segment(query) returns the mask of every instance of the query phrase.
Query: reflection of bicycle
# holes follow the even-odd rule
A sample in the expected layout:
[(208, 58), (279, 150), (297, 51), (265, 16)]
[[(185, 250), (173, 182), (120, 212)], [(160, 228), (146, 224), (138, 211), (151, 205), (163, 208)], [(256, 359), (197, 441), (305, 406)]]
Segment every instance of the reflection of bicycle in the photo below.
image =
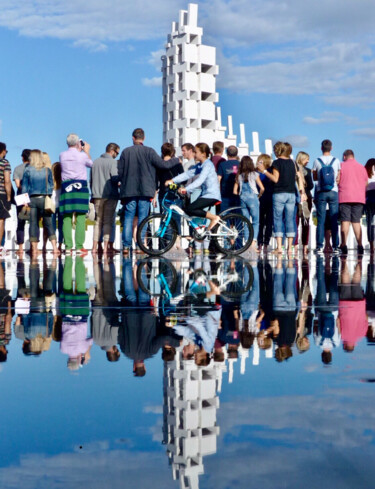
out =
[(155, 256), (159, 256), (168, 251), (173, 247), (178, 235), (178, 229), (177, 224), (173, 216), (186, 221), (188, 223), (191, 234), (181, 237), (201, 241), (207, 238), (212, 240), (217, 250), (221, 253), (229, 255), (237, 255), (248, 249), (252, 242), (254, 233), (252, 225), (246, 217), (239, 213), (221, 213), (219, 222), (209, 232), (206, 225), (199, 225), (193, 217), (188, 216), (178, 204), (180, 198), (177, 192), (178, 186), (174, 184), (169, 186), (162, 202), (163, 212), (150, 215), (139, 224), (137, 234), (137, 243), (141, 250), (147, 254)]
[(253, 269), (248, 263), (241, 259), (232, 260), (226, 259), (218, 263), (214, 261), (214, 270), (201, 268), (194, 270), (189, 284), (187, 290), (178, 290), (178, 278), (176, 270), (172, 263), (165, 259), (147, 259), (140, 262), (137, 269), (137, 279), (139, 286), (143, 292), (155, 297), (162, 297), (168, 300), (179, 300), (187, 296), (194, 296), (205, 290), (209, 281), (212, 281), (219, 288), (221, 296), (228, 301), (235, 300), (239, 300), (242, 295), (250, 290), (252, 286), (254, 278)]

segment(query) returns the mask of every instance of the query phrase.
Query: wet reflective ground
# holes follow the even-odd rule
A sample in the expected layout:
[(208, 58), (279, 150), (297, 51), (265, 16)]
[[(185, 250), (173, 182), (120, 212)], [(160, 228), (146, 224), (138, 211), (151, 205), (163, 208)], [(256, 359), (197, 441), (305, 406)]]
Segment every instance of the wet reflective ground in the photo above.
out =
[(330, 257), (288, 260), (275, 258), (246, 260), (213, 258), (202, 255), (187, 259), (93, 261), (91, 257), (19, 261), (10, 257), (0, 265), (0, 341), (1, 425), (0, 488), (48, 489), (109, 488), (273, 488), (373, 488), (375, 484), (375, 409), (375, 266), (366, 255), (359, 261), (355, 253), (346, 260)]

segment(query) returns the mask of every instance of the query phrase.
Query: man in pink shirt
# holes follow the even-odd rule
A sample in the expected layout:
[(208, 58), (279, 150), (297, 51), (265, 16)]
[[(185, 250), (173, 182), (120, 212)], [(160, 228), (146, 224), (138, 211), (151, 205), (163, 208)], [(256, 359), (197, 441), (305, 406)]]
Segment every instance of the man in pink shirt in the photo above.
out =
[(86, 142), (81, 141), (76, 134), (72, 133), (67, 136), (68, 150), (60, 153), (61, 175), (62, 179), (61, 192), (59, 202), (59, 212), (63, 219), (63, 232), (66, 254), (71, 254), (73, 246), (72, 231), (72, 223), (74, 213), (76, 217), (75, 239), (76, 245), (76, 254), (83, 256), (88, 253), (84, 247), (86, 214), (89, 209), (89, 192), (87, 182), (87, 168), (93, 167), (93, 162), (90, 156), (90, 145)]
[(364, 205), (366, 201), (366, 189), (368, 181), (368, 176), (364, 167), (354, 159), (354, 154), (352, 150), (346, 150), (343, 155), (343, 160), (340, 173), (338, 177), (339, 205), (341, 228), (341, 249), (343, 254), (348, 254), (347, 243), (347, 239), (351, 222), (357, 242), (358, 248), (358, 254), (362, 255), (364, 251), (362, 243), (361, 221)]

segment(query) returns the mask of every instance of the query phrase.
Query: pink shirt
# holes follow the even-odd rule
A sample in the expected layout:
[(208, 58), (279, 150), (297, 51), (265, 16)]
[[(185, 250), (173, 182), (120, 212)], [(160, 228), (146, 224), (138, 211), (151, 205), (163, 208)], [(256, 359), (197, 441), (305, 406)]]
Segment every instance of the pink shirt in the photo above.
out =
[(339, 203), (359, 203), (366, 204), (366, 190), (368, 179), (368, 174), (364, 167), (354, 159), (349, 159), (341, 163), (340, 180), (338, 188), (339, 190)]
[(368, 327), (368, 323), (366, 311), (366, 299), (355, 301), (339, 301), (339, 314), (341, 334), (342, 341), (354, 347), (358, 341), (366, 335)]
[(90, 168), (93, 166), (93, 162), (87, 155), (84, 151), (79, 151), (74, 147), (70, 147), (69, 149), (61, 153), (60, 154), (59, 158), (61, 166), (61, 171), (62, 181), (71, 180), (87, 180), (87, 167)]

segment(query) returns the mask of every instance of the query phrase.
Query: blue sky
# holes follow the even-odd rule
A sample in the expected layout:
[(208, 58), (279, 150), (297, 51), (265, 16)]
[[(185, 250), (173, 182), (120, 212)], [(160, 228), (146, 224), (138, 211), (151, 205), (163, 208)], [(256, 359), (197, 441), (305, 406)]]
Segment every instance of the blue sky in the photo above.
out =
[[(49, 153), (53, 162), (65, 147), (65, 136), (73, 131), (92, 144), (92, 157), (98, 157), (109, 141), (118, 142), (122, 148), (130, 143), (130, 133), (135, 126), (145, 127), (147, 142), (158, 150), (162, 142), (160, 56), (172, 21), (178, 19), (178, 9), (187, 7), (187, 1), (171, 0), (130, 2), (126, 0), (73, 0), (1, 0), (0, 23), (0, 50), (3, 63), (0, 81), (0, 140), (7, 142), (12, 167), (20, 163), (20, 153), (24, 147), (39, 148)], [(261, 139), (287, 139), (294, 145), (294, 153), (301, 149), (317, 157), (322, 138), (333, 139), (335, 154), (340, 157), (344, 149), (352, 148), (358, 160), (364, 163), (372, 156), (375, 136), (375, 118), (373, 114), (375, 95), (374, 23), (375, 13), (372, 0), (318, 0), (307, 4), (298, 0), (286, 0), (282, 3), (276, 0), (211, 0), (199, 2), (199, 23), (204, 29), (204, 43), (216, 46), (220, 72), (217, 80), (223, 117), (233, 113), (235, 131), (239, 133), (238, 123), (245, 122), (248, 142), (252, 131), (259, 131)]]

